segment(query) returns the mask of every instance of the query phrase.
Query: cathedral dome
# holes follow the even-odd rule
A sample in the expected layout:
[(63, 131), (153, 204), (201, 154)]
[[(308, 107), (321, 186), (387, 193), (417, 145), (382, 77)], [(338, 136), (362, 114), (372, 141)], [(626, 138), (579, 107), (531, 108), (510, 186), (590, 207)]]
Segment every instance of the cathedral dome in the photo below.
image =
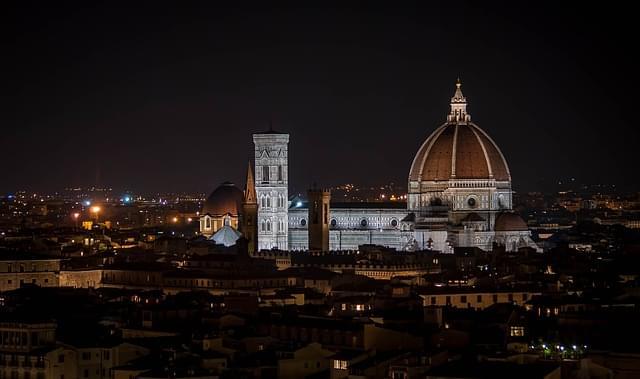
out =
[(527, 231), (528, 227), (524, 220), (517, 214), (512, 212), (504, 212), (497, 215), (495, 222), (494, 231)]
[(202, 214), (209, 214), (213, 216), (220, 216), (228, 214), (236, 216), (240, 214), (242, 204), (244, 197), (243, 192), (230, 182), (224, 182), (211, 193), (205, 202), (202, 210)]
[(452, 179), (494, 179), (498, 181), (511, 181), (510, 173), (505, 159), (497, 145), (482, 129), (472, 122), (470, 116), (466, 111), (466, 100), (462, 94), (460, 81), (458, 82), (456, 91), (451, 103), (451, 112), (446, 123), (442, 125), (429, 136), (419, 149), (412, 163), (409, 176), (409, 181), (446, 181)]

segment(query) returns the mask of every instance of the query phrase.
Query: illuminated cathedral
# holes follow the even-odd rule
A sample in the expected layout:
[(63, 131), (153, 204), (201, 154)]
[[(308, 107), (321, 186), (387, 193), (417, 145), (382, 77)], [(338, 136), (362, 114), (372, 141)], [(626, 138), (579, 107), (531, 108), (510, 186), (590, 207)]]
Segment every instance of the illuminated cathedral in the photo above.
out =
[(246, 186), (243, 192), (231, 183), (223, 183), (206, 200), (200, 220), (200, 230), (203, 235), (225, 245), (233, 244), (242, 234), (248, 239), (250, 251), (274, 249), (287, 250), (309, 250), (310, 214), (317, 214), (318, 202), (327, 209), (322, 212), (328, 231), (328, 241), (325, 247), (331, 250), (354, 250), (364, 244), (374, 244), (406, 251), (429, 249), (452, 253), (454, 247), (476, 247), (489, 251), (495, 244), (504, 246), (507, 251), (515, 251), (524, 247), (540, 250), (531, 238), (531, 234), (525, 222), (512, 209), (512, 195), (511, 176), (506, 159), (493, 139), (471, 119), (459, 80), (445, 122), (434, 130), (419, 148), (409, 169), (407, 202), (371, 203), (343, 203), (331, 202), (326, 194), (312, 201), (290, 201), (288, 191), (288, 151), (289, 135), (271, 130), (253, 135), (254, 149), (254, 162), (248, 169)]

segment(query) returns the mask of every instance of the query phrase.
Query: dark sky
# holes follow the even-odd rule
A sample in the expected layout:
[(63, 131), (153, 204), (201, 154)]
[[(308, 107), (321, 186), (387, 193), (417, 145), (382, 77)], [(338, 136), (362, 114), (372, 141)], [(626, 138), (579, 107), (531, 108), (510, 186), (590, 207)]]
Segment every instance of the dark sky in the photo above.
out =
[(68, 186), (105, 185), (142, 191), (209, 191), (224, 180), (243, 182), (247, 161), (252, 154), (251, 132), (265, 130), (272, 119), (276, 130), (290, 132), (290, 178), (292, 191), (303, 190), (313, 181), (325, 186), (341, 183), (374, 184), (406, 181), (411, 160), (423, 140), (445, 119), (456, 78), (460, 75), (472, 118), (495, 139), (509, 162), (516, 190), (536, 190), (555, 180), (575, 177), (577, 181), (614, 183), (632, 190), (638, 190), (638, 77), (636, 14), (622, 5), (574, 3), (560, 7), (559, 2), (547, 3), (431, 4), (430, 8), (407, 4), (397, 8), (367, 2), (331, 7), (256, 6), (211, 8), (208, 3), (178, 2), (33, 3), (20, 1), (20, 8), (4, 8), (2, 109), (0, 148), (1, 170), (0, 192), (18, 189), (53, 190)]

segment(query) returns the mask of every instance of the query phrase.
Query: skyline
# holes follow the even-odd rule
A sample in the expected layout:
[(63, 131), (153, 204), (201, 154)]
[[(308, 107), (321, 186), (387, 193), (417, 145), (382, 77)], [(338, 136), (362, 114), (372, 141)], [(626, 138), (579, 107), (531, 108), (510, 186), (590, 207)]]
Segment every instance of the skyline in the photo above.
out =
[[(625, 47), (633, 38), (628, 25), (616, 11), (589, 9), (565, 9), (548, 6), (532, 9), (496, 5), (480, 9), (466, 4), (440, 7), (360, 8), (208, 8), (171, 10), (159, 7), (108, 7), (104, 4), (91, 8), (65, 6), (52, 9), (13, 8), (11, 29), (17, 38), (9, 44), (14, 74), (9, 80), (7, 126), (0, 144), (0, 158), (11, 166), (2, 182), (0, 192), (18, 189), (53, 190), (69, 186), (88, 186), (100, 184), (143, 191), (210, 191), (226, 179), (242, 185), (247, 161), (251, 159), (251, 133), (267, 129), (270, 121), (276, 129), (290, 134), (290, 180), (295, 191), (303, 191), (314, 182), (329, 186), (344, 183), (367, 185), (393, 182), (405, 185), (412, 158), (424, 139), (445, 120), (456, 77), (462, 78), (472, 117), (500, 146), (509, 163), (515, 191), (544, 190), (543, 185), (564, 178), (586, 183), (611, 183), (628, 190), (638, 188), (638, 179), (627, 175), (639, 132), (633, 127), (634, 77), (628, 74), (636, 61)], [(601, 28), (591, 22), (599, 16)], [(447, 15), (458, 14), (453, 23)], [(620, 44), (607, 43), (616, 37)]]

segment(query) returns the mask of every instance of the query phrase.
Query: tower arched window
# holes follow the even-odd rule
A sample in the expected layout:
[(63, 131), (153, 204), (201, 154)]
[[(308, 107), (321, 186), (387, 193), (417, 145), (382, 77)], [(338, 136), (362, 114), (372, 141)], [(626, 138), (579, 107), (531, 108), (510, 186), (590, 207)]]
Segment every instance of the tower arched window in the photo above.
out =
[(272, 221), (268, 220), (266, 222), (266, 227), (268, 232), (271, 231), (271, 222)]
[(266, 224), (265, 220), (262, 220), (261, 225), (261, 231), (264, 231), (262, 232), (266, 231)]
[(271, 197), (268, 195), (266, 195), (266, 207), (271, 207)]

